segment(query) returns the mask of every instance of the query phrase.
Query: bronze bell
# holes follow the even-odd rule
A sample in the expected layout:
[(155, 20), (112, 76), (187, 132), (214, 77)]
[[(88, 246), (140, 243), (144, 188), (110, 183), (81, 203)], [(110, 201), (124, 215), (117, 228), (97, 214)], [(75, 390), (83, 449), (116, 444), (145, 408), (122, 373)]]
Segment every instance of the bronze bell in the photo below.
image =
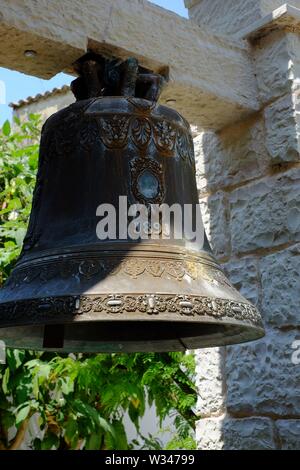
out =
[[(0, 337), (9, 347), (42, 350), (52, 349), (69, 352), (121, 352), (176, 351), (245, 342), (262, 337), (264, 332), (259, 313), (230, 283), (213, 257), (205, 235), (201, 242), (173, 236), (175, 223), (170, 222), (171, 238), (164, 239), (161, 230), (147, 240), (127, 235), (116, 239), (99, 239), (97, 228), (100, 220), (98, 208), (104, 203), (116, 208), (117, 233), (123, 229), (125, 207), (119, 208), (120, 196), (127, 197), (127, 204), (140, 204), (148, 208), (162, 205), (192, 206), (194, 228), (198, 204), (193, 143), (189, 124), (177, 111), (156, 104), (164, 79), (139, 67), (136, 60), (130, 59), (124, 62), (108, 60), (90, 53), (75, 65), (80, 76), (71, 84), (77, 102), (51, 116), (45, 124), (42, 132), (38, 173), (30, 221), (21, 256), (7, 283), (0, 292)], [(150, 223), (147, 228), (150, 235), (154, 230)]]

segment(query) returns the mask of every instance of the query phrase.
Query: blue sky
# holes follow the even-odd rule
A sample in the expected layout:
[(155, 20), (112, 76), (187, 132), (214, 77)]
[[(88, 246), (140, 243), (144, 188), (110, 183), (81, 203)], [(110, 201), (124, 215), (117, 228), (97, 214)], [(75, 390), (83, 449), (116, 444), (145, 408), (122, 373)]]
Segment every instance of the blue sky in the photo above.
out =
[[(0, 67), (0, 126), (7, 119), (11, 119), (11, 108), (9, 108), (8, 104), (38, 93), (43, 93), (55, 87), (59, 87), (65, 84), (69, 84), (74, 78), (64, 74), (59, 74), (50, 80), (44, 80), (19, 73), (20, 72), (11, 71)], [(187, 17), (187, 11), (184, 5), (184, 0), (149, 0), (153, 3), (165, 8), (173, 11), (182, 16)], [(4, 102), (3, 83), (5, 84), (5, 104), (1, 104)]]

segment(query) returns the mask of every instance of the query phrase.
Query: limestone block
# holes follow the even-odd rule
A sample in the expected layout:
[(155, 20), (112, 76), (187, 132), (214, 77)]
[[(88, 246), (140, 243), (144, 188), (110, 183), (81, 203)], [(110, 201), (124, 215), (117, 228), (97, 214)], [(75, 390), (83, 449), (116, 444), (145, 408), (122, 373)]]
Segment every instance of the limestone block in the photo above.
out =
[(268, 323), (278, 327), (286, 325), (300, 326), (300, 246), (299, 244), (280, 252), (261, 258), (260, 265), (262, 288), (262, 311), (264, 318)]
[(197, 412), (201, 418), (225, 411), (225, 395), (224, 372), (224, 348), (209, 348), (196, 351), (196, 384), (198, 391)]
[(300, 450), (300, 418), (295, 420), (278, 420), (275, 424), (279, 435), (280, 443), (280, 448), (283, 450)]
[(230, 235), (228, 223), (229, 214), (228, 211), (228, 204), (227, 195), (221, 191), (220, 191), (210, 196), (206, 197), (200, 199), (200, 203), (203, 221), (205, 228), (205, 230), (215, 256), (220, 258), (229, 255), (230, 249)]
[(209, 418), (198, 421), (196, 434), (197, 438), (198, 449), (203, 450), (262, 450), (275, 449), (274, 434), (271, 420), (267, 418), (256, 418), (234, 419), (222, 416), (217, 418)]
[(221, 450), (224, 448), (223, 437), (223, 426), (224, 416), (219, 417), (211, 418), (204, 418), (199, 420), (196, 425), (196, 432), (197, 450)]
[(300, 144), (299, 140), (300, 136), (300, 118), (296, 110), (295, 100), (298, 100), (297, 94), (289, 94), (277, 100), (265, 109), (266, 142), (266, 146), (275, 164), (278, 163), (293, 161), (299, 161), (300, 157)]
[(207, 186), (206, 174), (207, 160), (207, 154), (204, 150), (204, 144), (205, 138), (207, 138), (208, 144), (214, 141), (215, 137), (215, 132), (203, 132), (194, 137), (194, 147), (196, 167), (196, 177), (197, 187), (200, 195), (206, 192)]
[(260, 287), (258, 267), (258, 260), (253, 257), (246, 257), (239, 260), (228, 262), (222, 265), (228, 277), (232, 283), (241, 294), (256, 306), (259, 302)]
[(236, 253), (243, 253), (259, 249), (263, 249), (272, 247), (292, 241), (292, 242), (300, 240), (300, 168), (295, 168), (282, 175), (270, 177), (264, 179), (235, 190), (230, 195), (229, 199), (231, 215), (230, 218), (230, 230), (232, 238), (232, 250)]
[(299, 35), (277, 30), (262, 38), (256, 43), (254, 49), (254, 58), (256, 67), (257, 79), (260, 97), (264, 103), (279, 97), (285, 94), (290, 93), (299, 88), (300, 60), (300, 39)]
[(298, 8), (289, 4), (283, 4), (259, 20), (247, 27), (238, 34), (241, 39), (246, 39), (255, 43), (259, 39), (266, 36), (272, 32), (281, 30), (298, 34), (300, 30), (300, 14), (299, 1), (297, 0)]
[(262, 450), (275, 449), (275, 445), (273, 432), (272, 421), (267, 418), (247, 418), (245, 419), (228, 419), (225, 421), (223, 430), (224, 450)]
[(224, 1), (216, 0), (208, 0), (188, 1), (185, 2), (187, 8), (189, 8), (189, 17), (195, 22), (201, 26), (213, 31), (218, 34), (229, 35), (235, 34), (253, 22), (260, 18), (260, 13), (259, 2), (256, 0), (228, 0)]
[(300, 395), (299, 391), (300, 375), (300, 366), (293, 363), (292, 356), (294, 352), (293, 342), (300, 339), (300, 331), (294, 330), (283, 332), (276, 330), (268, 330), (265, 338), (253, 343), (237, 346), (227, 347), (226, 365), (227, 379), (227, 408), (230, 413), (257, 414), (268, 414), (280, 416), (294, 416), (300, 415)]
[[(249, 26), (275, 9), (281, 6), (285, 2), (282, 0), (185, 0), (185, 4), (189, 11), (189, 17), (198, 24), (207, 28), (218, 34), (228, 35), (237, 34), (243, 29)], [(300, 7), (300, 0), (293, 0), (292, 5)]]
[[(72, 71), (72, 63), (90, 49), (101, 54), (123, 58), (135, 56), (143, 66), (168, 76), (170, 80), (163, 94), (163, 101), (176, 100), (174, 107), (192, 123), (204, 128), (219, 128), (248, 115), (259, 108), (253, 63), (247, 47), (239, 41), (217, 37), (202, 30), (190, 21), (144, 0), (88, 0), (84, 2), (77, 0), (52, 0), (52, 2), (31, 0), (0, 0), (0, 66), (10, 68), (44, 78), (48, 78), (61, 71)], [(26, 49), (36, 50), (37, 56), (29, 60), (23, 55)]]
[[(261, 2), (261, 6), (262, 16), (264, 16), (283, 5), (285, 3), (281, 0), (258, 0)], [(292, 0), (290, 3), (294, 6), (298, 8), (300, 8), (300, 0)]]
[(254, 115), (253, 117), (228, 127), (217, 133), (210, 132), (202, 133), (194, 140), (197, 169), (197, 178), (200, 191), (214, 191), (223, 187), (234, 185), (258, 177), (264, 173), (269, 164), (270, 158), (265, 148), (265, 132), (263, 118), (259, 115)]

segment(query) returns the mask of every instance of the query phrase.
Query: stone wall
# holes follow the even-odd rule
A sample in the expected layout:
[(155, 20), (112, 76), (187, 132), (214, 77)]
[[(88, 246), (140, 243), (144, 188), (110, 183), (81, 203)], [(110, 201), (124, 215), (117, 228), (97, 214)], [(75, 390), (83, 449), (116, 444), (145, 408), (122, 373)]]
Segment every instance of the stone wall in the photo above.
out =
[[(190, 19), (208, 30), (222, 36), (239, 36), (240, 31), (268, 14), (285, 3), (283, 0), (185, 0), (185, 4), (189, 11)], [(300, 0), (292, 0), (291, 4), (300, 9)]]
[[(249, 48), (255, 64), (261, 104), (261, 110), (251, 117), (221, 130), (217, 133), (207, 132), (198, 135), (195, 140), (198, 184), (205, 225), (214, 252), (234, 284), (261, 311), (265, 321), (266, 337), (262, 340), (244, 345), (224, 348), (201, 350), (197, 352), (197, 365), (199, 395), (198, 406), (199, 419), (197, 433), (199, 449), (300, 449), (300, 366), (292, 362), (294, 341), (300, 339), (300, 149), (299, 145), (300, 37), (298, 33), (277, 29), (250, 43)], [(215, 31), (236, 33), (247, 24), (280, 5), (278, 1), (250, 0), (244, 1), (192, 0), (190, 13), (199, 24), (213, 27)]]

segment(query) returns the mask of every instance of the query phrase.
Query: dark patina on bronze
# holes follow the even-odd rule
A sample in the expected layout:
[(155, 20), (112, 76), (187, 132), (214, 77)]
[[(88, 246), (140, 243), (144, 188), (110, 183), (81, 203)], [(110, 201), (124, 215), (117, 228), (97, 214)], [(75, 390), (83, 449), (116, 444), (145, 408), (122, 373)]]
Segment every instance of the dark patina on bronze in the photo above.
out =
[[(193, 144), (189, 123), (173, 109), (156, 104), (165, 79), (140, 67), (134, 58), (126, 61), (108, 60), (90, 53), (75, 65), (79, 76), (71, 85), (77, 102), (50, 117), (42, 130), (39, 166), (30, 221), (21, 256), (12, 274), (0, 294), (0, 337), (9, 347), (90, 352), (172, 351), (238, 343), (263, 337), (264, 331), (259, 313), (230, 283), (215, 260), (206, 239), (203, 247), (192, 246), (187, 240), (131, 240), (100, 241), (96, 235), (96, 208), (104, 202), (118, 208), (119, 196), (127, 196), (129, 203), (198, 205)], [(146, 181), (154, 182), (154, 189), (145, 193), (140, 183), (143, 176)]]

